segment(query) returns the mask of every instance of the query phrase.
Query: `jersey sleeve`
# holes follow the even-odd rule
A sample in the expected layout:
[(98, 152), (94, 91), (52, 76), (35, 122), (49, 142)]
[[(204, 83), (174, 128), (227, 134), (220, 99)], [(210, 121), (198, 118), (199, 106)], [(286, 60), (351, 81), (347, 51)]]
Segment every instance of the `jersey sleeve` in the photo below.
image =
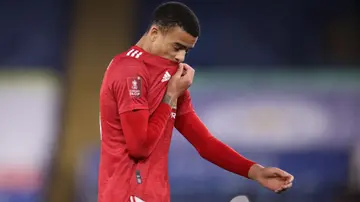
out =
[(143, 110), (121, 113), (120, 117), (128, 151), (130, 156), (137, 160), (144, 159), (150, 156), (152, 152), (163, 137), (166, 126), (170, 118), (171, 106), (165, 103), (161, 103), (154, 112), (151, 116), (148, 110)]
[(202, 157), (212, 163), (224, 169), (237, 174), (248, 178), (249, 169), (256, 163), (248, 159), (238, 153), (233, 149), (213, 136), (202, 121), (200, 119), (195, 112), (192, 113), (187, 113), (180, 117), (176, 118), (175, 125), (176, 129), (194, 146), (200, 155)]
[(179, 116), (192, 112), (194, 112), (194, 108), (193, 107), (191, 97), (189, 90), (186, 90), (183, 95), (179, 97), (177, 107), (177, 116)]
[(148, 109), (148, 104), (147, 97), (148, 89), (147, 78), (148, 78), (145, 67), (143, 63), (134, 59), (130, 59), (128, 60), (111, 64), (110, 68), (109, 75), (112, 79), (112, 86), (111, 84), (112, 91), (116, 100), (119, 114), (129, 111), (144, 109)]

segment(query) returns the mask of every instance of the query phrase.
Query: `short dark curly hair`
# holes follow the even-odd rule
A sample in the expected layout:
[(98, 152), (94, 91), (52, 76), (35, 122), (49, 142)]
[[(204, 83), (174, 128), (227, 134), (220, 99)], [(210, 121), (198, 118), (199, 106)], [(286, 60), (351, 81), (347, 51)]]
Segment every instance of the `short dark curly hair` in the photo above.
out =
[(194, 37), (199, 37), (200, 33), (200, 24), (198, 19), (194, 12), (190, 8), (184, 4), (179, 2), (167, 2), (160, 5), (154, 10), (151, 22), (151, 25), (156, 25), (165, 31), (171, 28), (178, 26), (188, 33)]

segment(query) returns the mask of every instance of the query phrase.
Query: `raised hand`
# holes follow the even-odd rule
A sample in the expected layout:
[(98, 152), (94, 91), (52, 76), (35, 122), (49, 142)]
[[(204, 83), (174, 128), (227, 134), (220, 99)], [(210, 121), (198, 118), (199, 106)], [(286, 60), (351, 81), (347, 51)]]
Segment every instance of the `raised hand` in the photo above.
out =
[(191, 86), (194, 77), (195, 71), (193, 68), (186, 64), (180, 62), (177, 72), (173, 75), (168, 84), (167, 90), (167, 94), (170, 96), (177, 98), (186, 90)]

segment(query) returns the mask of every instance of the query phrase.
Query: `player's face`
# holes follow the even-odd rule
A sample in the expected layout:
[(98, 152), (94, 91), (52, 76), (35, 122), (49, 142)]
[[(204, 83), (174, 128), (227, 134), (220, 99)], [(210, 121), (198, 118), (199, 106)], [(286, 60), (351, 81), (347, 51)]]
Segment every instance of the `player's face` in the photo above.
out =
[(173, 61), (179, 62), (179, 63), (183, 62), (188, 51), (194, 47), (197, 41), (197, 37), (194, 37), (186, 32), (180, 27), (176, 27), (172, 28), (165, 33), (155, 27), (151, 28), (151, 35), (153, 44), (152, 47), (152, 52), (155, 54)]

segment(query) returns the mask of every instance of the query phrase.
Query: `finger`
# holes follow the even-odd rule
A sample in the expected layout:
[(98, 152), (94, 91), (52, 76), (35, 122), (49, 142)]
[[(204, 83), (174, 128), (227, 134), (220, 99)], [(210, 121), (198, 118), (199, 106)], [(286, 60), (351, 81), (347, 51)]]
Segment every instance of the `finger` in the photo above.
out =
[(190, 71), (194, 69), (189, 65), (185, 63), (181, 63), (184, 64), (184, 68), (185, 70), (189, 70)]
[(179, 77), (183, 74), (184, 70), (184, 64), (182, 63), (180, 63), (176, 72), (174, 75), (175, 76)]
[(277, 193), (279, 193), (283, 192), (292, 187), (292, 183), (284, 185), (282, 187), (274, 191)]
[(293, 176), (289, 174), (290, 175), (287, 181), (285, 182), (288, 184), (292, 183), (294, 179), (294, 176)]
[(284, 189), (288, 189), (292, 187), (292, 183), (288, 183), (290, 184), (283, 185), (282, 189), (283, 188)]
[(179, 63), (183, 65), (185, 71), (190, 72), (195, 70), (189, 65), (185, 63)]
[(185, 67), (181, 75), (182, 77), (186, 75), (187, 73), (187, 69), (186, 71)]
[(192, 67), (187, 64), (184, 64), (184, 70), (186, 71), (186, 75), (190, 76), (188, 77), (193, 77), (195, 73), (195, 71)]
[(280, 169), (276, 168), (275, 167), (274, 174), (277, 174), (275, 175), (279, 176), (283, 178), (289, 178), (289, 179), (293, 176), (288, 173)]
[(280, 187), (273, 192), (279, 193), (277, 192), (279, 192), (283, 189), (282, 186)]

